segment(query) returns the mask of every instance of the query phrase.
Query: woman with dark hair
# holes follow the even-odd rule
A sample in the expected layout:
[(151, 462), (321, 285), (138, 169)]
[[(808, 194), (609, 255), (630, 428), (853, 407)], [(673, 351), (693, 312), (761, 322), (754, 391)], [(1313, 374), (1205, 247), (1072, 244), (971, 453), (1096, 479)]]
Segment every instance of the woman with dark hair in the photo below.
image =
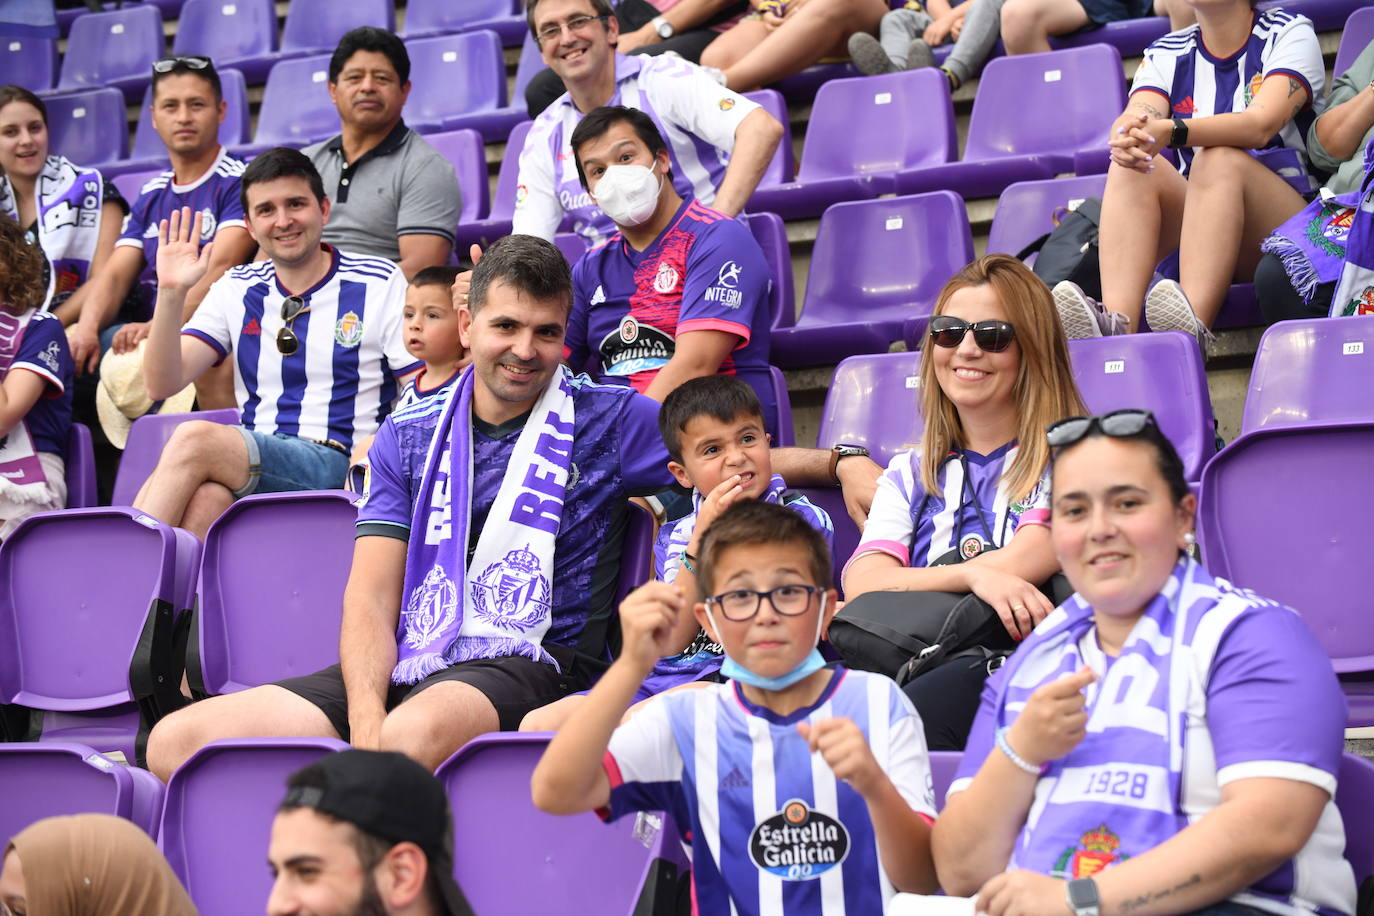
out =
[(978, 894), (977, 910), (991, 916), (1078, 913), (1351, 914), (1357, 901), (1352, 870), (1343, 857), (1344, 831), (1334, 801), (1347, 710), (1329, 660), (1296, 612), (1214, 578), (1191, 557), (1195, 504), (1177, 454), (1147, 411), (1123, 410), (1097, 417), (1076, 417), (1052, 424), (1052, 546), (1076, 594), (1047, 617), (987, 685), (967, 750), (934, 833), (934, 852), (942, 886), (951, 894)]

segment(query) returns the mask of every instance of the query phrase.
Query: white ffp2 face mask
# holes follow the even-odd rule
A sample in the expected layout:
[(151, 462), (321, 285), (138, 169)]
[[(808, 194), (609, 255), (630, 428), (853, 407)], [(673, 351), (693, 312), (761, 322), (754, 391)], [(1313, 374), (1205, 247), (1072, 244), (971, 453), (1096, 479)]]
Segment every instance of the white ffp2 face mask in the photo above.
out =
[(609, 166), (597, 183), (593, 192), (596, 203), (609, 218), (619, 226), (637, 227), (647, 221), (656, 208), (663, 178), (653, 169), (637, 164)]

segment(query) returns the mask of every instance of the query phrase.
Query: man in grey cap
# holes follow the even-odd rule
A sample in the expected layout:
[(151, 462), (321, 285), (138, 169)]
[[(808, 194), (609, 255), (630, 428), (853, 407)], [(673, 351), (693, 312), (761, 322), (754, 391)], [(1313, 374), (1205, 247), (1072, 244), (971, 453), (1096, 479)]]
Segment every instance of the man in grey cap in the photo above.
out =
[(273, 823), (268, 857), (275, 881), (266, 911), (271, 915), (308, 913), (317, 916), (472, 916), (473, 912), (453, 878), (453, 836), (448, 801), (440, 783), (427, 769), (400, 753), (347, 750), (323, 757), (287, 778), (287, 792)]

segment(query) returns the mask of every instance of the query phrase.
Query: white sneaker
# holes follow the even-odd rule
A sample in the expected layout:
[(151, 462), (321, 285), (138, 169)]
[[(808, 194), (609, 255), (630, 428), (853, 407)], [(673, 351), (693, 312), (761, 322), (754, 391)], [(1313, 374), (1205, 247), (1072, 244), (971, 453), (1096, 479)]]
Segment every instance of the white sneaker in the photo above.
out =
[(1182, 331), (1194, 337), (1205, 355), (1215, 338), (1211, 331), (1198, 319), (1186, 295), (1177, 282), (1170, 279), (1159, 281), (1148, 293), (1145, 300), (1145, 317), (1152, 331)]
[(1053, 298), (1066, 338), (1071, 339), (1129, 334), (1129, 319), (1124, 315), (1108, 310), (1090, 297), (1075, 283), (1065, 280), (1053, 287)]

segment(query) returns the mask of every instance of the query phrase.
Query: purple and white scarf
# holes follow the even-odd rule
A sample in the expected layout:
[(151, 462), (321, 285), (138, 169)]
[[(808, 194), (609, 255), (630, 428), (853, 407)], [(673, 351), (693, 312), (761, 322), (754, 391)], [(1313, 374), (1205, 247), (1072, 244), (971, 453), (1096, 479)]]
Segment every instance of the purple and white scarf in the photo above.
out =
[[(103, 178), (98, 170), (78, 167), (64, 157), (49, 155), (36, 181), (38, 243), (49, 263), (49, 281), (43, 307), (48, 310), (59, 304), (87, 279), (99, 236), (103, 202)], [(18, 201), (8, 177), (0, 176), (0, 211), (18, 221)]]
[(442, 669), (467, 660), (519, 655), (558, 666), (541, 644), (552, 618), (552, 573), (565, 491), (568, 485), (575, 428), (572, 374), (562, 366), (538, 400), (517, 440), (494, 503), (477, 538), (471, 564), (464, 563), (470, 536), (473, 481), (472, 398), (475, 372), (470, 366), (453, 387), (434, 433), (414, 505), (398, 629), (398, 661), (391, 678), (394, 684), (413, 684)]
[(1100, 677), (1086, 689), (1089, 716), (1086, 736), (1071, 753), (1051, 763), (1037, 785), (1034, 800), (1008, 866), (1069, 879), (1090, 874), (1116, 861), (1144, 853), (1171, 838), (1189, 823), (1179, 803), (1184, 762), (1183, 740), (1188, 716), (1205, 712), (1205, 682), (1214, 646), (1194, 645), (1200, 616), (1227, 598), (1250, 603), (1258, 599), (1214, 579), (1199, 565), (1187, 557), (1180, 560), (1159, 594), (1148, 605), (1114, 661), (1104, 656), (1097, 642), (1092, 608), (1076, 594), (1048, 616), (1006, 662), (1006, 679), (998, 709), (998, 727), (1011, 725), (1035, 689), (1089, 664)]
[(1332, 302), (1330, 316), (1374, 315), (1374, 139), (1364, 151), (1365, 177), (1359, 195), (1357, 208), (1349, 232), (1345, 262)]
[[(52, 494), (25, 422), (22, 418), (6, 435), (0, 438), (0, 498), (11, 503), (45, 503), (51, 500)], [(0, 308), (0, 384), (6, 378), (17, 355), (30, 319), (37, 310), (32, 308), (18, 316)]]
[(1295, 215), (1275, 229), (1261, 244), (1261, 250), (1279, 257), (1294, 289), (1304, 302), (1310, 303), (1318, 285), (1336, 282), (1340, 278), (1345, 262), (1347, 241), (1360, 196), (1358, 191), (1337, 196), (1323, 190), (1322, 194)]

